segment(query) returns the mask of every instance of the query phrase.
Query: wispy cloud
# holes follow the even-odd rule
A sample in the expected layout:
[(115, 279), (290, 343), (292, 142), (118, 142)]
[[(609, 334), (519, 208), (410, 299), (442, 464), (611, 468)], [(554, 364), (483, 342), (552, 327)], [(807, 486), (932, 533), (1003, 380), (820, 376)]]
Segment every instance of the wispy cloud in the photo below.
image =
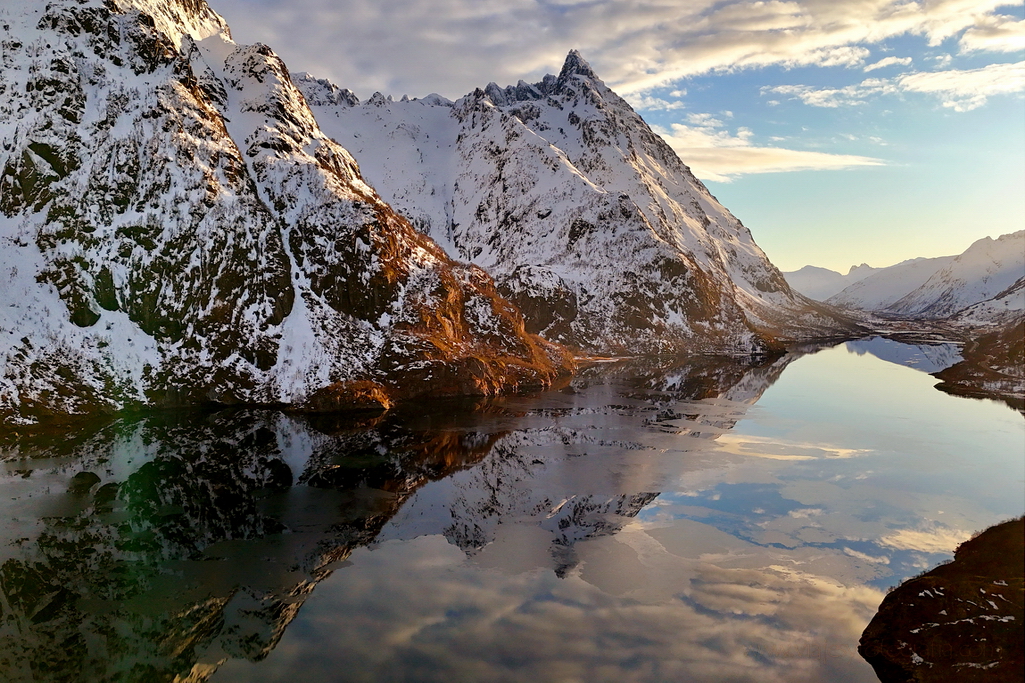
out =
[(683, 109), (687, 105), (681, 100), (667, 100), (640, 93), (637, 93), (626, 96), (627, 100), (635, 110), (642, 111), (666, 111)]
[(268, 42), (294, 67), (326, 76), (364, 96), (376, 90), (421, 95), (434, 91), (456, 98), (481, 84), (482, 77), (507, 84), (558, 70), (568, 49), (579, 48), (604, 79), (621, 93), (641, 93), (691, 75), (774, 65), (863, 67), (870, 54), (868, 47), (900, 35), (921, 35), (934, 45), (962, 33), (961, 48), (966, 51), (1009, 50), (1021, 32), (1020, 23), (994, 13), (1007, 0), (863, 0), (853, 3), (818, 0), (593, 0), (579, 2), (524, 0), (435, 0), (429, 4), (398, 0), (210, 0), (216, 10), (226, 14), (239, 40)]
[(897, 92), (898, 88), (889, 80), (875, 78), (863, 80), (861, 83), (840, 88), (820, 88), (804, 85), (787, 85), (770, 87), (766, 86), (761, 89), (762, 94), (773, 94), (799, 100), (807, 105), (824, 108), (836, 108), (842, 106), (850, 106), (864, 103), (869, 96)]
[(1025, 61), (1016, 63), (994, 64), (982, 68), (969, 70), (947, 70), (904, 74), (892, 79), (867, 79), (858, 84), (839, 88), (817, 88), (805, 85), (787, 85), (761, 88), (763, 94), (780, 95), (798, 100), (810, 106), (832, 108), (862, 104), (871, 97), (886, 94), (909, 92), (930, 94), (940, 98), (942, 105), (959, 112), (969, 111), (984, 105), (991, 96), (1025, 91)]
[(848, 155), (756, 145), (752, 141), (754, 135), (751, 130), (741, 127), (731, 134), (721, 121), (709, 114), (694, 114), (689, 117), (689, 124), (677, 123), (668, 128), (655, 127), (655, 131), (664, 138), (699, 178), (713, 181), (728, 182), (742, 175), (810, 170), (837, 170), (863, 166), (876, 166), (886, 164), (883, 160), (864, 156)]
[(904, 76), (899, 79), (899, 87), (903, 90), (911, 92), (930, 93), (941, 98), (943, 106), (962, 112), (977, 108), (986, 103), (988, 96), (1013, 93), (1025, 91), (1025, 62), (1006, 64), (995, 64), (972, 70), (953, 70), (917, 73)]
[(898, 530), (880, 539), (880, 544), (887, 547), (933, 553), (951, 552), (961, 543), (969, 539), (972, 534), (962, 530), (950, 528), (936, 524), (929, 528), (911, 529), (904, 529)]
[(872, 64), (864, 66), (863, 72), (869, 72), (874, 70), (891, 66), (909, 66), (913, 61), (911, 57), (900, 58), (894, 57), (887, 57)]

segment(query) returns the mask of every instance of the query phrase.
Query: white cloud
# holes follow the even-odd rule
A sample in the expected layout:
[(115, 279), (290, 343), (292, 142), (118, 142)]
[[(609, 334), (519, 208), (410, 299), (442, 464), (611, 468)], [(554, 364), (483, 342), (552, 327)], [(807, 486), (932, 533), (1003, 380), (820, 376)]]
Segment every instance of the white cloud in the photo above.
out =
[(1000, 15), (984, 17), (974, 26), (966, 31), (960, 39), (960, 48), (963, 53), (983, 51), (1004, 52), (1017, 52), (1025, 50), (1025, 21), (1009, 16)]
[(665, 111), (676, 110), (685, 108), (684, 102), (680, 100), (667, 100), (643, 94), (634, 93), (625, 97), (629, 103), (635, 110), (644, 111)]
[(240, 42), (264, 41), (278, 51), (292, 68), (326, 76), (364, 97), (379, 89), (394, 95), (421, 95), (434, 91), (455, 98), (492, 79), (503, 84), (540, 78), (545, 73), (558, 70), (569, 48), (578, 48), (608, 83), (621, 93), (641, 93), (691, 75), (772, 65), (860, 67), (869, 55), (867, 47), (901, 35), (923, 35), (933, 46), (964, 31), (963, 50), (1004, 49), (1006, 33), (1019, 30), (993, 12), (1007, 0), (861, 0), (855, 3), (830, 0), (589, 0), (585, 2), (538, 2), (534, 0), (435, 0), (429, 4), (398, 0), (212, 0), (213, 7), (225, 15)]
[(953, 529), (936, 524), (929, 528), (913, 529), (901, 529), (879, 539), (881, 545), (897, 549), (912, 550), (931, 553), (946, 553), (953, 552), (959, 544), (969, 539), (971, 535), (969, 532), (958, 529)]
[(844, 553), (847, 555), (856, 559), (876, 564), (889, 564), (890, 561), (888, 557), (884, 556), (873, 556), (852, 549), (848, 547), (844, 547)]
[(982, 106), (991, 96), (1025, 91), (1025, 62), (1003, 64), (992, 64), (982, 68), (970, 70), (948, 70), (905, 74), (891, 79), (867, 79), (858, 84), (839, 88), (819, 88), (803, 85), (788, 85), (762, 88), (762, 94), (783, 95), (814, 107), (833, 108), (863, 104), (869, 97), (904, 92), (926, 93), (939, 97), (943, 106), (959, 112), (965, 112)]
[(690, 114), (687, 124), (672, 124), (670, 129), (655, 127), (655, 131), (664, 138), (699, 178), (713, 181), (728, 182), (740, 175), (808, 170), (834, 170), (885, 164), (882, 160), (867, 157), (752, 145), (753, 132), (741, 126), (734, 135), (724, 128), (722, 122), (708, 114)]
[(972, 70), (953, 70), (910, 74), (899, 78), (899, 87), (903, 90), (911, 92), (930, 93), (940, 97), (944, 106), (959, 112), (968, 111), (982, 106), (990, 96), (1025, 91), (1025, 62), (1005, 64), (995, 64)]
[[(351, 566), (318, 587), (316, 599), (305, 602), (300, 620), (307, 625), (300, 638), (290, 631), (258, 669), (245, 662), (228, 663), (247, 680), (287, 680), (300, 670), (310, 679), (330, 679), (357, 661), (372, 680), (422, 679), (427, 680), (508, 680), (625, 681), (758, 681), (764, 683), (837, 680), (839, 672), (866, 670), (856, 651), (858, 638), (885, 595), (855, 579), (841, 584), (834, 576), (840, 566), (859, 576), (879, 575), (879, 569), (853, 569), (862, 563), (836, 550), (815, 550), (831, 564), (808, 558), (769, 557), (770, 567), (748, 561), (739, 568), (716, 556), (695, 560), (672, 553), (662, 543), (676, 549), (675, 536), (634, 531), (591, 540), (576, 547), (585, 559), (583, 569), (559, 580), (550, 569), (518, 572), (479, 569), (441, 536), (423, 536), (408, 542), (384, 542), (372, 551), (357, 549), (350, 558)], [(642, 667), (623, 666), (640, 659)]]
[(913, 60), (909, 57), (904, 58), (888, 57), (871, 64), (865, 66), (863, 71), (868, 72), (889, 66), (899, 65), (902, 66), (907, 66), (911, 64)]
[(787, 85), (761, 88), (762, 94), (770, 93), (787, 96), (792, 99), (797, 99), (810, 106), (825, 108), (833, 108), (863, 104), (869, 96), (896, 92), (897, 88), (888, 80), (872, 78), (864, 80), (859, 84), (838, 88), (819, 88), (803, 85)]

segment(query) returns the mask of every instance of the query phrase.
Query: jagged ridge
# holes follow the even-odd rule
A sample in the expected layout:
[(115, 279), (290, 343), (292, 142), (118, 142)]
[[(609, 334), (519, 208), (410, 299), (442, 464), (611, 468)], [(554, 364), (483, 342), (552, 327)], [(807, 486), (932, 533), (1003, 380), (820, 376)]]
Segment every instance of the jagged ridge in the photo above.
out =
[(355, 95), (302, 73), (293, 76), (328, 133), (353, 152), (370, 182), (400, 211), (452, 253), (490, 271), (505, 294), (523, 310), (530, 329), (560, 342), (603, 351), (756, 351), (783, 340), (848, 332), (853, 326), (834, 311), (793, 292), (752, 239), (750, 232), (710, 194), (676, 155), (621, 98), (605, 86), (579, 54), (572, 51), (559, 75), (500, 89), (494, 82), (453, 103), (437, 95), (396, 102), (377, 93), (364, 104), (354, 104)]

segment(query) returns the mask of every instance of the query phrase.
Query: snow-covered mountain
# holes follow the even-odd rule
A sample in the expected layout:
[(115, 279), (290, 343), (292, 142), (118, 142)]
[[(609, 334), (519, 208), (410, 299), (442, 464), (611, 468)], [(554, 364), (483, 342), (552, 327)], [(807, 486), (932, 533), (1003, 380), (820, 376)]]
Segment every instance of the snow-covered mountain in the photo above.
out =
[(391, 205), (455, 256), (486, 269), (526, 317), (528, 328), (553, 340), (593, 350), (616, 352), (700, 350), (751, 351), (777, 340), (836, 334), (851, 327), (832, 311), (795, 293), (753, 240), (749, 231), (710, 194), (664, 141), (620, 97), (606, 87), (580, 55), (572, 51), (558, 76), (502, 88), (493, 83), (453, 102), (436, 95), (397, 102), (378, 93), (362, 104), (351, 92), (305, 74), (292, 74), (325, 131), (353, 153), (365, 177)]
[(945, 318), (971, 305), (999, 295), (1017, 281), (1025, 277), (1025, 229), (994, 239), (987, 237), (976, 241), (964, 252), (936, 272), (922, 285), (886, 308), (890, 312), (924, 318)]
[(876, 311), (885, 309), (926, 282), (933, 274), (953, 260), (954, 256), (931, 258), (915, 258), (884, 268), (848, 286), (838, 293), (828, 298), (827, 303), (837, 306), (861, 310)]
[(853, 264), (846, 275), (829, 269), (808, 265), (796, 271), (782, 273), (791, 288), (812, 299), (820, 301), (824, 301), (854, 283), (859, 281), (880, 270), (863, 263), (859, 266)]
[(567, 362), (559, 349), (524, 331), (523, 319), (480, 268), (454, 262), (430, 239), (413, 229), (364, 182), (350, 154), (322, 132), (281, 60), (265, 45), (235, 45), (223, 20), (201, 0), (54, 0), (0, 7), (0, 140), (0, 421), (24, 422), (36, 416), (117, 409), (132, 404), (197, 402), (314, 403), (321, 407), (388, 400), (389, 393), (491, 393), (504, 387), (548, 383)]
[(976, 328), (1007, 325), (1025, 317), (1025, 276), (1016, 281), (1009, 287), (995, 296), (967, 307), (963, 309), (950, 318), (951, 322), (968, 327)]
[(927, 319), (946, 318), (968, 307), (992, 298), (1010, 297), (995, 304), (993, 312), (1013, 310), (1017, 299), (1012, 289), (1014, 284), (1025, 276), (1025, 230), (994, 238), (979, 239), (960, 255), (927, 259), (918, 258), (879, 270), (828, 299), (828, 303), (836, 306)]

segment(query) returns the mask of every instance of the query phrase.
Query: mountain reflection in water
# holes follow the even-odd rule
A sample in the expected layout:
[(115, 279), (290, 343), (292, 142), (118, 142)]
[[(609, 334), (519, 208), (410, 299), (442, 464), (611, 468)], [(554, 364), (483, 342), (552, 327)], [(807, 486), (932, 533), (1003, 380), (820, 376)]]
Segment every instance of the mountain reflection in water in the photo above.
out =
[(868, 353), (886, 361), (920, 370), (926, 373), (935, 373), (945, 369), (963, 360), (958, 343), (908, 344), (902, 343), (876, 336), (871, 338), (846, 342), (845, 346), (851, 352), (861, 354)]
[[(949, 425), (963, 433), (985, 432), (970, 460), (996, 496), (987, 501), (950, 453), (930, 453), (938, 467), (950, 467), (966, 494), (951, 494), (948, 475), (914, 472), (921, 464), (917, 432), (895, 437), (880, 420), (879, 431), (898, 446), (888, 451), (863, 433), (870, 424), (850, 425), (840, 437), (829, 429), (836, 416), (802, 417), (803, 404), (828, 412), (829, 392), (847, 394), (862, 412), (857, 389), (839, 390), (838, 377), (890, 376), (901, 369), (834, 349), (810, 356), (750, 362), (706, 357), (675, 361), (640, 360), (590, 367), (561, 391), (478, 402), (456, 401), (407, 406), (379, 417), (298, 417), (266, 411), (158, 414), (115, 422), (73, 437), (9, 444), (3, 477), (4, 537), (0, 552), (0, 676), (5, 680), (283, 680), (301, 669), (310, 681), (875, 680), (855, 651), (859, 635), (883, 595), (880, 589), (945, 558), (967, 533), (1022, 510), (1019, 464), (1005, 449), (1022, 441), (1021, 419), (991, 403), (957, 399), (932, 391), (928, 376), (900, 377), (916, 400), (971, 414), (972, 425)], [(771, 395), (750, 410), (795, 359)]]

